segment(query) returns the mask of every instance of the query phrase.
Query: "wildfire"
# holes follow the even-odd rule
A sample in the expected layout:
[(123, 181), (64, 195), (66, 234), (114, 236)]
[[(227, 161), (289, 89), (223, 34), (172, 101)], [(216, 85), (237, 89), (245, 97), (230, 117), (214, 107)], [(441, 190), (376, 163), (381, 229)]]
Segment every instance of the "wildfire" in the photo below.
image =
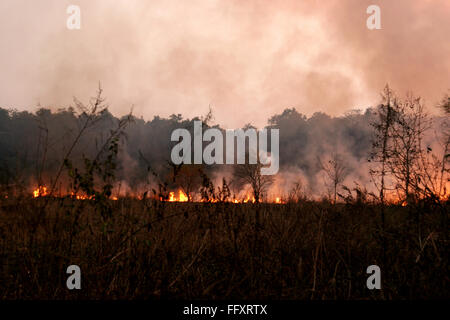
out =
[[(169, 198), (165, 201), (172, 202), (189, 202), (189, 197), (181, 190), (177, 190), (179, 191), (169, 193)], [(250, 194), (246, 194), (245, 197), (239, 198), (234, 198), (227, 201), (233, 203), (235, 204), (244, 203), (256, 203), (255, 197)], [(277, 204), (282, 204), (286, 202), (284, 201), (283, 201), (281, 197), (277, 197), (273, 200), (269, 202)], [(199, 200), (199, 202), (209, 202), (214, 203), (221, 202), (217, 199), (211, 199), (207, 201), (205, 200)], [(162, 197), (159, 201), (163, 201)]]
[[(36, 198), (48, 196), (50, 194), (46, 186), (40, 186), (34, 190), (33, 191), (33, 198)], [(74, 199), (81, 200), (92, 200), (96, 197), (95, 196), (91, 196), (76, 194), (76, 193), (72, 191), (68, 196)], [(118, 200), (118, 197), (112, 195), (111, 200)]]
[(89, 196), (75, 194), (74, 192), (71, 192), (70, 197), (74, 198), (78, 200), (84, 200), (93, 199), (93, 197), (87, 197)]
[[(221, 201), (219, 199), (199, 200), (191, 199), (180, 189), (177, 191), (173, 191), (169, 193), (169, 197), (166, 201), (162, 196), (159, 201), (178, 202), (186, 202), (190, 201), (207, 202), (215, 203)], [(385, 199), (387, 204), (397, 205), (405, 207), (409, 204), (397, 194), (391, 193), (386, 195)], [(250, 193), (246, 193), (243, 197), (241, 196), (226, 200), (228, 202), (236, 204), (243, 203), (256, 203), (254, 196)], [(68, 197), (79, 200), (92, 200), (96, 197), (76, 193), (72, 191), (70, 194), (60, 195), (55, 195), (55, 197)], [(49, 196), (50, 193), (47, 187), (42, 185), (35, 189), (32, 193), (33, 198), (37, 198)], [(284, 204), (287, 202), (281, 197), (277, 196), (269, 199), (262, 200), (263, 203)], [(124, 197), (128, 197), (142, 200), (142, 196), (130, 194), (128, 194)], [(449, 197), (445, 195), (440, 197), (440, 201), (447, 201)], [(118, 196), (111, 196), (109, 200), (118, 201)], [(8, 199), (7, 194), (3, 198)]]
[(33, 197), (36, 198), (41, 197), (49, 195), (48, 194), (47, 188), (44, 186), (39, 186), (38, 188), (33, 191)]
[[(216, 203), (224, 200), (213, 198), (207, 200), (196, 197), (188, 197), (188, 195), (180, 189), (170, 192), (168, 198), (164, 199), (163, 197), (159, 198), (159, 201), (177, 202), (203, 202)], [(255, 198), (250, 191), (246, 193), (234, 196), (224, 201), (235, 204), (256, 203)], [(403, 198), (397, 194), (393, 193), (388, 193), (385, 197), (386, 204), (395, 205), (404, 207), (408, 206), (408, 202)], [(69, 197), (78, 200), (92, 200), (96, 197), (83, 194), (76, 193), (72, 191), (72, 192), (65, 194), (57, 193), (59, 194), (52, 193), (54, 197)], [(47, 197), (50, 196), (50, 189), (42, 185), (32, 191), (33, 198)], [(266, 203), (279, 204), (285, 204), (286, 200), (280, 195), (274, 194), (273, 196), (269, 196), (269, 198), (265, 198), (259, 201)], [(142, 196), (133, 193), (129, 194), (127, 193), (124, 197), (142, 200)], [(109, 199), (117, 202), (119, 195), (109, 197)], [(448, 196), (441, 196), (440, 201), (448, 201)], [(5, 196), (6, 199), (9, 196)]]
[(245, 200), (243, 200), (243, 204), (244, 203), (250, 202), (255, 203), (255, 199), (254, 197), (250, 198), (250, 197), (248, 194)]
[[(404, 207), (408, 206), (408, 202), (405, 198), (400, 196), (400, 195), (393, 193), (389, 193), (385, 195), (386, 203), (392, 205), (396, 205)], [(434, 199), (438, 199), (438, 200), (443, 202), (448, 201), (449, 197), (447, 193), (444, 194), (440, 196), (435, 195)], [(424, 199), (424, 197), (420, 197), (420, 199)]]
[(169, 195), (169, 202), (187, 202), (189, 199), (187, 195), (181, 190), (179, 190), (179, 194), (178, 198), (176, 197), (174, 192), (170, 192)]
[[(209, 199), (208, 201), (189, 198), (187, 194), (180, 189), (176, 191), (171, 191), (167, 200), (162, 197), (159, 198), (160, 201), (177, 202), (187, 202), (191, 201), (208, 202), (215, 203), (221, 201), (218, 199)], [(236, 204), (243, 203), (256, 203), (255, 197), (248, 191), (244, 196), (234, 197), (225, 201)], [(67, 194), (60, 194), (54, 196), (57, 197), (69, 197), (73, 199), (80, 200), (94, 200), (96, 196), (89, 196), (72, 191)], [(36, 198), (43, 197), (51, 195), (46, 186), (40, 186), (33, 191), (33, 197)], [(263, 200), (263, 202), (278, 204), (283, 204), (286, 202), (279, 196), (275, 197), (270, 200)], [(127, 194), (126, 197), (142, 200), (142, 196), (130, 194)], [(118, 200), (118, 195), (116, 196), (111, 196), (110, 199), (115, 201)]]

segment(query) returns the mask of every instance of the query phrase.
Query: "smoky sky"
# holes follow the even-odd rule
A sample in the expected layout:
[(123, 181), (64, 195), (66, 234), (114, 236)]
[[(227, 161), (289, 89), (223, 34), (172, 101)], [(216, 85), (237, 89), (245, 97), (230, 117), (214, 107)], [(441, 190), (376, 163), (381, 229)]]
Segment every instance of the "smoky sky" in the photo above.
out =
[[(1, 0), (0, 5), (0, 107), (34, 111), (38, 105), (55, 108), (70, 106), (73, 96), (85, 101), (94, 94), (100, 80), (113, 114), (119, 116), (129, 112), (132, 105), (134, 114), (149, 120), (155, 115), (166, 116), (179, 113), (189, 118), (207, 113), (211, 105), (216, 122), (231, 129), (249, 123), (259, 126), (265, 125), (269, 117), (288, 107), (294, 107), (303, 114), (310, 115), (317, 111), (339, 116), (351, 109), (376, 105), (380, 99), (380, 92), (387, 82), (402, 95), (410, 90), (424, 98), (429, 107), (434, 106), (450, 88), (450, 2), (442, 0), (370, 0), (289, 0), (285, 1), (257, 0), (242, 1), (234, 0), (149, 1), (125, 0), (70, 0)], [(375, 3), (381, 7), (381, 30), (368, 30), (366, 26), (366, 7)], [(81, 30), (68, 30), (66, 9), (71, 3), (81, 7)]]

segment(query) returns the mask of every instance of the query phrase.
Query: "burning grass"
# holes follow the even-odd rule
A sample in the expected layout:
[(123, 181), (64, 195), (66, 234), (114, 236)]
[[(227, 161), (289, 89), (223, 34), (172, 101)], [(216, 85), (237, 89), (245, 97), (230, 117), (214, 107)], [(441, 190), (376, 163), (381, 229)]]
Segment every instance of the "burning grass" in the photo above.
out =
[[(248, 193), (241, 197), (240, 198), (236, 196), (232, 199), (228, 199), (224, 201), (221, 201), (217, 199), (210, 199), (207, 201), (204, 199), (190, 199), (187, 194), (180, 189), (176, 191), (171, 191), (166, 198), (161, 196), (152, 198), (160, 201), (175, 202), (205, 202), (216, 203), (220, 202), (239, 203), (254, 203), (256, 202), (254, 197)], [(71, 192), (64, 194), (59, 193), (55, 195), (51, 195), (46, 186), (40, 186), (33, 190), (32, 195), (33, 198), (41, 198), (45, 197), (60, 198), (64, 198), (68, 197), (73, 199), (82, 200), (94, 200), (96, 196), (89, 196)], [(134, 199), (141, 200), (145, 197), (141, 194), (129, 195), (122, 196), (119, 195), (110, 197), (111, 200), (117, 200), (120, 198), (130, 198)], [(266, 201), (270, 203), (282, 204), (286, 202), (282, 197), (278, 196), (274, 198), (273, 197), (273, 201)]]

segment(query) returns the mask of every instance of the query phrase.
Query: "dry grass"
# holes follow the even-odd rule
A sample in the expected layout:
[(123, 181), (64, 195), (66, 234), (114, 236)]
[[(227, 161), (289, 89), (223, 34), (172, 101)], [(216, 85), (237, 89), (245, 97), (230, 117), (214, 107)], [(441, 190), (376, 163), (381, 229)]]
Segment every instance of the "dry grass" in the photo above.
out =
[[(154, 299), (162, 298), (211, 299), (390, 299), (449, 298), (449, 249), (446, 225), (448, 206), (424, 206), (415, 208), (391, 207), (387, 208), (386, 253), (384, 262), (378, 207), (369, 205), (334, 205), (327, 203), (308, 202), (280, 205), (269, 204), (193, 203), (168, 203), (150, 200), (121, 199), (110, 202), (111, 215), (101, 215), (95, 201), (82, 201), (67, 199), (51, 199), (39, 216), (40, 208), (44, 208), (45, 199), (6, 199), (1, 201), (0, 218), (0, 294), (2, 299)], [(381, 267), (383, 290), (367, 290), (366, 285), (366, 268), (374, 263)], [(82, 290), (67, 290), (65, 284), (67, 278), (66, 267), (72, 264), (80, 265), (82, 273)], [(420, 211), (420, 231), (416, 226), (414, 209)]]

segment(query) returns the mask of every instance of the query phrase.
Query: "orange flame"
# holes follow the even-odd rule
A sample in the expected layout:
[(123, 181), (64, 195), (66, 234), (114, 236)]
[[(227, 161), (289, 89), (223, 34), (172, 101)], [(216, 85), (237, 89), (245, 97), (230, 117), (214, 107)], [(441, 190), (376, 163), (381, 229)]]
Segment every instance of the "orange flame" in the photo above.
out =
[(74, 198), (78, 200), (92, 200), (96, 197), (92, 196), (89, 196), (76, 194), (73, 192), (71, 192), (70, 197)]
[(246, 199), (243, 200), (243, 203), (246, 203), (250, 201), (250, 202), (255, 203), (255, 199), (253, 196), (251, 199), (249, 195), (247, 195)]
[[(40, 186), (34, 190), (33, 191), (33, 198), (36, 198), (48, 196), (50, 194), (46, 186)], [(95, 196), (91, 196), (76, 194), (76, 193), (72, 191), (69, 196), (70, 197), (79, 200), (92, 200), (96, 197)], [(111, 200), (118, 200), (118, 197), (112, 195)]]
[[(160, 196), (159, 201), (178, 202), (184, 202), (195, 201), (180, 189), (176, 191), (170, 192), (167, 200)], [(232, 198), (224, 201), (235, 204), (244, 203), (256, 203), (255, 198), (250, 191), (242, 196), (235, 196)], [(402, 206), (404, 207), (408, 205), (407, 201), (401, 198), (398, 194), (392, 193), (388, 193), (385, 195), (386, 203), (389, 204)], [(45, 186), (41, 185), (35, 189), (32, 193), (33, 198), (45, 197), (50, 195), (49, 189)], [(60, 194), (55, 196), (65, 197), (67, 196), (79, 200), (92, 200), (96, 197), (76, 193), (72, 191), (68, 194)], [(285, 204), (286, 200), (279, 195), (272, 195), (274, 196), (264, 200), (262, 202), (277, 204)], [(137, 194), (128, 194), (125, 196), (141, 200), (144, 198)], [(200, 202), (212, 202), (210, 203), (220, 202), (221, 200), (213, 198), (208, 200), (196, 200)], [(449, 197), (445, 195), (439, 197), (441, 201), (447, 201)], [(119, 196), (120, 195), (110, 196), (110, 200), (117, 201)], [(5, 196), (6, 199), (9, 196)]]
[(44, 186), (39, 186), (38, 188), (33, 191), (33, 197), (35, 198), (47, 196), (49, 193), (47, 192), (47, 188)]
[(181, 190), (179, 190), (179, 194), (178, 198), (176, 197), (174, 192), (170, 192), (169, 195), (169, 202), (187, 202), (189, 199), (187, 195)]

